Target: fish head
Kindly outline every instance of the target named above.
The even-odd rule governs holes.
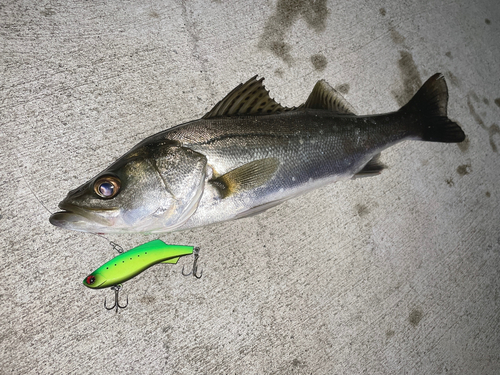
[[[186,222],[196,210],[203,192],[206,170],[206,157],[191,150],[176,145],[154,144],[147,144],[133,149],[105,170],[79,187],[69,192],[59,206],[63,211],[52,214],[49,220],[52,224],[63,228],[77,231],[97,233],[166,232],[174,230]]]

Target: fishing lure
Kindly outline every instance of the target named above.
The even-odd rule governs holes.
[[[126,305],[121,306],[118,301],[118,294],[122,287],[122,283],[129,280],[155,264],[161,263],[176,264],[181,256],[194,254],[195,258],[192,271],[187,274],[182,273],[186,276],[192,274],[199,279],[201,275],[197,275],[197,262],[199,254],[199,248],[190,246],[174,245],[168,245],[160,240],[154,240],[141,245],[121,254],[104,264],[89,275],[83,280],[83,284],[88,287],[94,289],[100,289],[110,287],[115,293],[115,304],[111,307],[107,307],[105,299],[104,305],[107,310],[122,308],[128,307],[128,296]]]

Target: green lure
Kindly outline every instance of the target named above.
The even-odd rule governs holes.
[[[119,255],[103,265],[90,274],[83,280],[83,284],[89,288],[98,289],[110,287],[114,287],[136,276],[148,268],[159,263],[165,263],[176,264],[181,256],[189,255],[193,253],[194,247],[190,246],[172,245],[168,245],[160,240],[153,240],[130,250]]]

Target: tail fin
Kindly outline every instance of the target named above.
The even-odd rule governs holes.
[[[449,119],[447,115],[448,89],[443,74],[437,73],[427,80],[424,84],[409,102],[398,111],[404,112],[417,117],[419,122],[423,126],[419,133],[422,140],[434,142],[457,143],[462,142],[465,138],[465,134],[459,125]]]

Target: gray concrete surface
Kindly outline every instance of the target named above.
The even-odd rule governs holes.
[[[417,1],[305,1],[111,1],[104,2],[82,1],[2,1],[0,5],[0,148],[0,226],[1,256],[0,291],[1,373],[28,374],[357,374],[492,374],[500,372],[500,314],[499,310],[500,222],[499,218],[500,146],[500,8],[496,0]],[[129,295],[130,306],[118,314],[103,309],[103,298],[113,298],[110,290],[94,291],[82,286],[83,277],[116,254],[105,240],[94,235],[65,231],[51,226],[42,203],[52,212],[68,191],[91,177],[146,136],[185,121],[199,118],[236,85],[256,74],[264,76],[273,97],[286,106],[303,103],[317,79],[324,78],[340,90],[361,114],[395,111],[435,71],[445,74],[450,92],[449,115],[463,126],[469,140],[460,146],[409,142],[397,146],[382,154],[388,169],[379,177],[339,183],[304,195],[256,217],[195,230],[159,236],[131,235],[109,236],[127,249],[157,237],[171,243],[201,245],[203,279],[183,278],[179,271],[192,260],[184,259],[177,265],[156,266],[125,284],[123,296]]]

